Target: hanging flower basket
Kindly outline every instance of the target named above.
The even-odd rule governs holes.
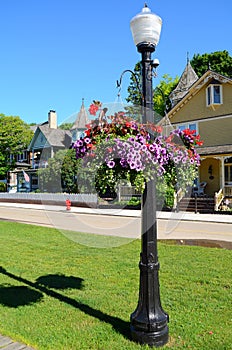
[[[82,159],[82,166],[90,173],[94,180],[96,191],[102,195],[109,193],[116,193],[117,184],[121,180],[132,185],[139,191],[143,191],[145,186],[145,182],[155,178],[159,178],[165,174],[169,174],[173,181],[177,181],[177,173],[190,167],[194,169],[199,165],[199,157],[194,146],[202,144],[199,135],[195,135],[194,131],[186,130],[173,130],[168,137],[161,136],[162,128],[159,126],[155,126],[150,123],[145,125],[131,119],[123,112],[119,112],[112,116],[105,118],[106,109],[101,111],[101,103],[95,100],[88,110],[94,115],[100,110],[99,117],[86,126],[85,136],[77,140],[72,146],[76,151],[76,159]]]

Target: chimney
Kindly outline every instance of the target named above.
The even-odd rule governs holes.
[[[50,110],[48,114],[48,118],[49,128],[57,129],[57,116],[56,111],[52,110]]]

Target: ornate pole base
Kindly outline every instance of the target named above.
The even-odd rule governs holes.
[[[132,340],[139,343],[157,347],[164,346],[168,341],[169,335],[169,331],[167,323],[169,322],[169,316],[162,308],[160,300],[158,273],[159,264],[150,262],[146,265],[140,262],[140,289],[138,305],[135,311],[131,315],[131,332]]]
[[[164,346],[168,341],[168,326],[166,325],[162,330],[152,331],[148,332],[136,330],[135,327],[131,326],[131,332],[132,340],[138,343],[142,344],[146,344],[150,346],[159,347]]]

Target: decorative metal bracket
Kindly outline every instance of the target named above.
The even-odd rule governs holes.
[[[118,95],[120,95],[121,88],[122,84],[122,79],[125,73],[127,72],[132,73],[130,74],[134,77],[137,87],[141,94],[142,96],[142,92],[141,83],[140,84],[139,79],[138,75],[137,75],[131,70],[127,69],[123,71],[121,75],[119,80],[116,81],[116,86],[119,90]]]

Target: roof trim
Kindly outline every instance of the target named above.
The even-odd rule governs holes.
[[[197,152],[200,156],[215,155],[219,155],[231,153],[232,156],[232,144],[229,145],[225,145],[211,146],[201,147],[197,148]]]
[[[173,115],[175,115],[177,111],[181,109],[195,94],[197,94],[200,89],[208,83],[211,78],[215,79],[222,83],[227,83],[232,84],[232,79],[228,77],[222,75],[216,72],[209,70],[208,71],[204,73],[204,75],[200,78],[191,86],[189,90],[183,98],[167,113],[168,118],[171,119]]]

